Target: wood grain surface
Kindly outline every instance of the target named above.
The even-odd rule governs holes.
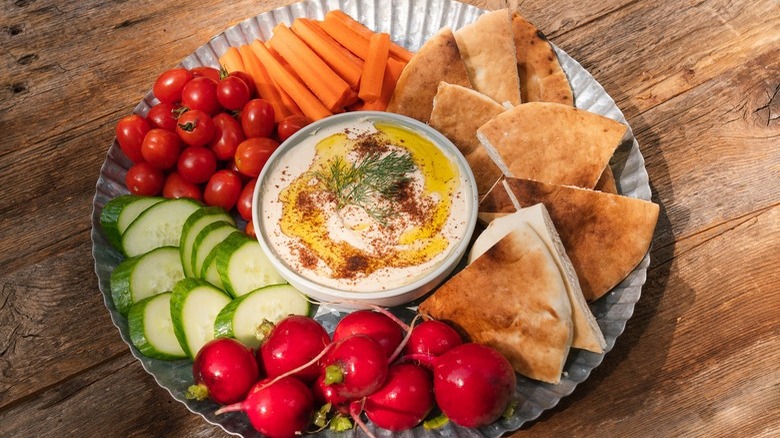
[[[780,151],[780,4],[775,0],[562,0],[558,1],[524,0],[519,10],[555,43],[585,67],[617,102],[638,139],[661,215],[651,251],[652,262],[642,297],[612,353],[572,395],[511,436],[632,437],[780,437]],[[78,1],[13,0],[0,3],[0,277],[0,437],[221,437],[227,434],[194,415],[160,388],[132,356],[110,319],[97,285],[90,238],[92,205],[96,181],[119,118],[131,112],[157,76],[229,26],[289,1]],[[474,4],[494,8],[502,2],[488,1]]]

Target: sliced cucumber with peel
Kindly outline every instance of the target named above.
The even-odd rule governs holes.
[[[268,286],[255,290],[231,301],[227,306],[222,309],[216,319],[214,326],[215,337],[231,337],[235,338],[251,348],[257,348],[260,344],[258,329],[265,319],[275,324],[287,315],[308,315],[310,311],[310,305],[305,296],[290,284]]]
[[[170,308],[171,292],[164,292],[137,302],[130,309],[128,315],[128,324],[131,341],[136,348],[144,355],[151,358],[166,360],[182,359],[187,357],[179,343],[173,328]]]
[[[208,255],[201,270],[201,278],[221,289],[225,290],[216,266],[216,255],[219,248],[232,236],[240,234],[241,233],[231,233],[227,239],[217,245]]]
[[[224,290],[233,296],[238,297],[264,286],[287,283],[273,266],[257,241],[244,233],[231,235],[215,249],[216,253],[216,267]]]
[[[195,278],[202,278],[202,268],[206,259],[214,248],[227,238],[231,234],[240,232],[235,226],[222,222],[216,222],[206,226],[199,232],[194,241],[192,251],[192,265]]]
[[[183,225],[180,243],[180,252],[181,262],[186,276],[190,277],[194,276],[192,257],[192,249],[198,234],[207,226],[213,223],[220,222],[225,222],[235,226],[235,220],[223,208],[212,206],[204,206],[190,215]]]
[[[151,197],[131,195],[120,195],[108,201],[101,212],[100,219],[101,227],[110,244],[120,250],[122,246],[122,235],[128,226],[144,211],[151,206],[164,200],[162,197]]]
[[[162,246],[179,246],[183,225],[187,218],[195,211],[201,207],[200,203],[192,199],[184,198],[168,199],[155,204],[143,211],[126,229],[122,235],[122,250],[129,257],[140,255]]]
[[[215,321],[221,310],[231,302],[231,298],[221,290],[202,280],[191,278],[184,278],[175,285],[171,299],[171,318],[175,335],[180,345],[187,356],[193,358],[204,344],[214,338],[214,327]]]
[[[110,277],[110,288],[115,307],[122,315],[127,315],[132,305],[144,299],[163,292],[170,292],[176,283],[185,276],[181,264],[177,247],[166,246],[154,249],[142,255],[125,259],[115,268]]]

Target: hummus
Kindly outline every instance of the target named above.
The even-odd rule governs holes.
[[[276,160],[261,191],[261,229],[277,257],[292,270],[316,283],[346,291],[361,292],[393,289],[413,282],[436,268],[465,236],[468,230],[468,204],[472,198],[471,187],[454,159],[422,134],[394,123],[364,119],[358,122],[336,123],[308,136]]]

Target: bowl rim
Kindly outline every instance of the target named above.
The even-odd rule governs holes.
[[[444,135],[430,126],[405,115],[380,111],[355,111],[332,115],[314,122],[302,128],[283,142],[272,154],[258,176],[253,195],[252,214],[253,226],[257,240],[271,263],[288,282],[295,286],[300,286],[307,295],[323,295],[364,302],[392,298],[412,293],[426,287],[430,290],[438,285],[430,285],[434,281],[442,281],[446,274],[451,273],[467,251],[472,236],[476,228],[478,208],[478,194],[474,175],[466,159],[457,147]],[[297,272],[279,258],[269,242],[262,221],[262,203],[261,198],[265,182],[272,173],[281,157],[310,135],[316,135],[321,129],[353,120],[384,121],[394,123],[427,137],[435,146],[444,151],[447,156],[455,162],[462,175],[462,180],[466,182],[467,200],[466,205],[467,209],[466,226],[459,241],[450,250],[446,257],[426,273],[413,281],[393,288],[373,291],[348,291],[319,283]]]

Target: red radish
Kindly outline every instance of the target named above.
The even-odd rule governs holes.
[[[456,347],[438,357],[420,354],[412,354],[404,357],[413,360],[417,360],[432,368],[434,377],[434,393],[437,404],[444,414],[453,422],[461,426],[474,428],[487,425],[498,419],[505,411],[510,402],[516,386],[516,376],[512,367],[506,358],[491,347],[475,343],[467,343]]]
[[[399,364],[390,367],[386,382],[381,388],[366,398],[363,408],[370,420],[379,427],[394,431],[400,431],[409,429],[420,423],[434,407],[433,381],[429,371],[417,365],[411,364]]]
[[[311,388],[315,401],[318,406],[322,406],[329,403],[333,406],[335,410],[344,414],[349,414],[349,400],[338,395],[332,385],[325,385],[325,375],[321,374],[314,383]]]
[[[275,325],[257,352],[258,361],[268,377],[276,377],[307,363],[319,354],[331,341],[325,329],[314,319],[304,316],[291,315],[285,318]],[[320,374],[322,367],[315,363],[293,375],[309,385],[315,381]]]
[[[405,354],[412,354],[416,353],[423,354],[430,354],[434,356],[439,356],[453,348],[463,343],[461,336],[449,325],[443,322],[435,320],[429,320],[416,325],[413,329],[405,348]]]
[[[380,344],[384,350],[387,358],[391,357],[395,350],[400,344],[404,337],[404,333],[398,323],[385,314],[370,310],[358,310],[343,317],[336,327],[333,336],[333,341],[336,342],[358,334],[367,336],[372,338]]]
[[[257,383],[251,390],[244,401],[226,406],[216,411],[217,415],[228,412],[242,411],[246,412],[252,426],[259,432],[269,438],[292,438],[304,433],[311,419],[314,408],[313,397],[308,387],[302,382],[294,377],[288,376],[271,383],[271,379],[266,379]]]
[[[332,386],[338,396],[351,400],[355,400],[370,395],[382,386],[387,376],[388,370],[388,359],[385,351],[379,343],[372,338],[364,335],[356,335],[334,343],[328,353],[324,362],[325,368],[325,384]]]
[[[186,397],[201,400],[208,398],[220,404],[228,404],[237,402],[243,399],[259,378],[259,369],[252,350],[233,338],[218,338],[210,341],[203,346],[196,355],[193,365],[193,373],[195,384],[189,387]]]

